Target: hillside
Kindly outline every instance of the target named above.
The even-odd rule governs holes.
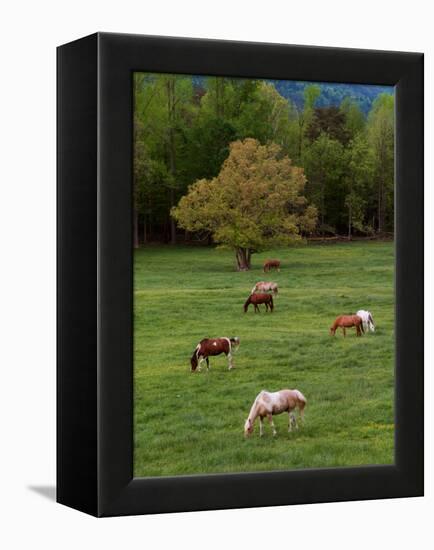
[[[316,103],[318,107],[333,105],[338,106],[346,96],[357,103],[362,111],[367,115],[376,97],[381,93],[393,93],[393,87],[355,84],[327,83],[317,83],[321,89],[321,93]],[[288,81],[284,80],[271,80],[279,93],[284,97],[291,100],[298,108],[303,108],[303,93],[305,88],[313,82]]]

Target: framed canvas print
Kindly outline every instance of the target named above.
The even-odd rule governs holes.
[[[58,48],[58,240],[57,501],[96,516],[106,516],[415,496],[423,495],[423,54],[97,33]]]

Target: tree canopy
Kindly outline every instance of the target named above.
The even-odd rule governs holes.
[[[289,158],[282,154],[282,148],[276,144],[262,145],[258,140],[249,138],[231,143],[229,155],[217,176],[210,180],[202,179],[194,183],[171,212],[180,227],[193,232],[211,232],[214,241],[235,251],[238,270],[245,270],[250,268],[251,257],[253,253],[275,246],[290,245],[300,240],[302,234],[313,231],[316,221],[316,208],[308,205],[303,192],[306,180],[302,169],[294,166]]]

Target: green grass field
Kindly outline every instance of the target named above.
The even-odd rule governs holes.
[[[149,246],[135,252],[134,357],[135,477],[346,466],[394,463],[394,298],[393,281],[394,243],[365,242],[358,243],[307,246],[253,255],[253,270],[243,273],[235,272],[233,253],[210,248]],[[243,438],[243,426],[253,401],[260,390],[276,391],[283,388],[297,388],[306,396],[305,427],[287,434],[287,413],[274,417],[278,434],[274,439],[266,422],[264,438],[259,438],[259,423],[250,439]],[[190,358],[196,345],[203,337],[238,336],[242,342],[234,358],[235,369],[229,372],[225,355],[210,359],[211,369],[207,372],[204,364],[200,373],[190,373]],[[340,328],[335,338],[329,336],[328,329],[336,315],[355,312],[359,308],[370,309],[377,325],[376,333],[356,338],[354,329],[349,329],[344,340]],[[275,280],[280,286],[273,313],[254,314],[252,306],[245,315],[242,306],[254,284],[261,280]],[[282,261],[282,272],[263,275],[261,267],[265,257],[279,257]]]

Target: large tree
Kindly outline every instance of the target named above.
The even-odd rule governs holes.
[[[217,177],[211,180],[201,179],[191,186],[188,193],[171,212],[180,227],[193,232],[210,231],[215,242],[235,251],[238,270],[248,270],[251,265],[252,253],[276,246],[290,245],[301,239],[301,233],[313,231],[316,221],[316,208],[307,205],[303,192],[306,179],[302,169],[292,165],[291,160],[282,154],[281,148],[277,144],[262,145],[255,139],[248,139],[233,142],[230,147],[230,152]]]

